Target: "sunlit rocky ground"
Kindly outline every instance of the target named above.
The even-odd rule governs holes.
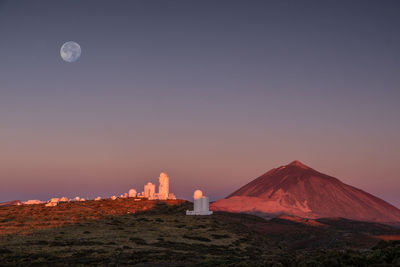
[[[385,225],[365,223],[339,219],[320,219],[318,223],[298,220],[292,220],[289,216],[268,221],[252,215],[218,212],[211,216],[186,216],[184,211],[191,208],[191,203],[179,201],[165,203],[151,201],[135,202],[129,199],[122,199],[118,201],[105,200],[82,203],[65,203],[53,208],[35,207],[5,207],[0,209],[0,225],[3,233],[0,237],[0,265],[41,266],[101,265],[176,266],[224,266],[228,265],[245,266],[330,266],[352,265],[357,266],[381,265],[392,266],[400,265],[400,241],[380,241],[374,236],[399,236],[400,231]]]

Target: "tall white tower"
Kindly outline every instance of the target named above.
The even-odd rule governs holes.
[[[202,199],[203,195],[201,190],[196,190],[193,195],[194,201],[194,212],[198,212],[202,211]]]
[[[150,199],[154,199],[155,189],[155,185],[149,182],[146,185],[145,183],[144,190],[144,197],[146,197]]]
[[[167,174],[163,172],[162,172],[159,177],[159,190],[158,197],[160,200],[164,200],[168,199],[169,193],[169,178]]]

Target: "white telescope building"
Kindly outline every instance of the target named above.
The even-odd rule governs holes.
[[[156,189],[156,187],[154,183],[148,182],[144,187],[144,191],[141,193],[136,192],[136,190],[132,189],[129,192],[129,197],[147,198],[150,200],[175,200],[176,196],[172,193],[169,192],[169,181],[170,181],[169,177],[166,173],[162,172],[161,171],[159,178],[159,189],[157,194]]]
[[[209,210],[209,198],[203,195],[201,190],[196,190],[194,193],[193,197],[194,199],[194,210],[192,211],[187,210],[186,213],[186,215],[211,215],[213,212]]]
[[[130,189],[128,193],[128,196],[131,198],[133,198],[137,196],[137,191],[134,189]]]
[[[167,174],[163,172],[162,172],[159,177],[159,186],[158,199],[161,200],[167,200],[169,196],[169,178]]]
[[[148,198],[149,199],[154,199],[155,197],[155,185],[149,182],[150,183],[147,183],[144,187],[144,197]]]

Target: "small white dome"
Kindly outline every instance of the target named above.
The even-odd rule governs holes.
[[[200,190],[195,190],[193,196],[194,199],[200,199],[203,195],[202,191]]]

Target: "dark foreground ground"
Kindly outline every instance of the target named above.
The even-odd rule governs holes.
[[[123,266],[127,265],[150,266],[317,266],[400,266],[400,241],[381,241],[374,236],[384,236],[387,240],[392,236],[400,235],[400,231],[385,225],[357,222],[341,219],[323,219],[316,221],[294,221],[289,218],[275,219],[268,221],[256,216],[250,215],[218,212],[211,216],[186,216],[184,212],[192,207],[189,202],[164,203],[158,202],[145,210],[127,214],[118,214],[86,219],[47,229],[26,231],[26,222],[19,222],[18,207],[13,208],[14,217],[4,212],[0,220],[0,226],[5,230],[8,224],[16,228],[19,224],[25,232],[0,235],[0,266]],[[58,212],[58,220],[63,220],[62,206],[53,210]],[[84,205],[115,205],[106,201],[95,203],[89,203]],[[47,208],[42,218],[52,217],[52,210]],[[118,204],[126,207],[131,203],[127,200]],[[42,217],[36,213],[37,218]]]

